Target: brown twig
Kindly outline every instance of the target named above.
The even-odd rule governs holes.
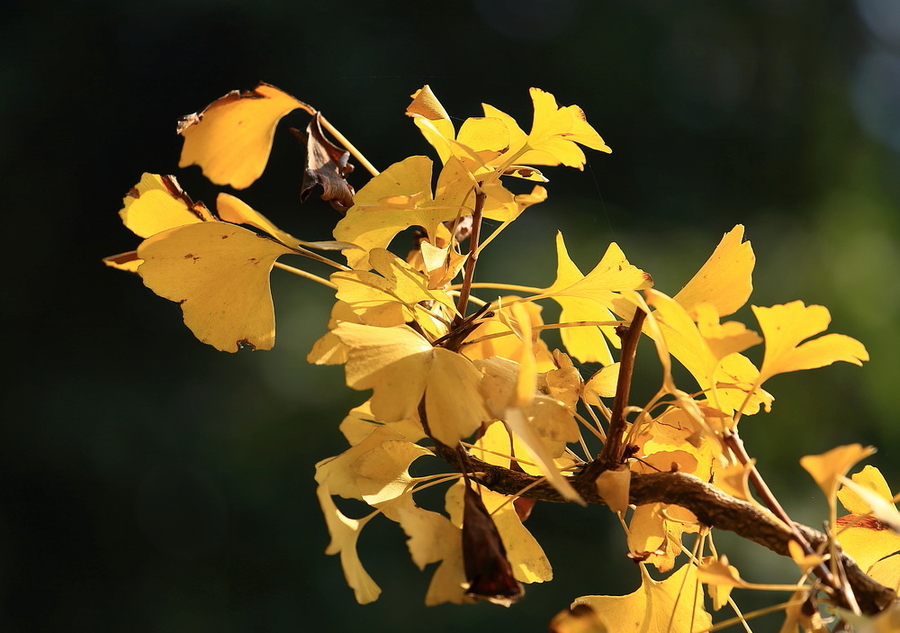
[[[749,480],[763,504],[778,517],[791,532],[794,540],[799,544],[806,555],[810,555],[818,553],[786,512],[754,465],[737,431],[733,431],[722,438],[723,443],[743,465],[749,466]],[[839,596],[839,600],[847,608],[854,612],[858,612],[858,606],[852,592],[848,590],[846,584],[834,576],[826,564],[820,563],[813,568],[814,572],[824,585],[827,592]]]
[[[618,326],[616,330],[622,341],[619,372],[616,392],[612,410],[607,439],[596,461],[604,465],[613,465],[623,463],[624,444],[623,439],[627,427],[627,423],[624,412],[628,402],[634,367],[635,356],[638,343],[641,336],[642,325],[647,313],[637,308],[629,326]]]
[[[475,188],[475,199],[472,217],[472,226],[469,238],[469,256],[465,266],[464,277],[457,305],[457,314],[452,324],[451,328],[459,325],[463,321],[468,304],[472,284],[474,277],[474,272],[477,261],[477,251],[479,243],[482,223],[482,214],[486,198],[486,194],[479,187]]]

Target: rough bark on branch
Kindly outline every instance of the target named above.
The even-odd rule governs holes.
[[[678,472],[662,472],[649,474],[631,473],[630,504],[643,505],[657,502],[677,505],[690,510],[703,525],[729,531],[763,546],[780,555],[790,556],[788,543],[793,538],[782,522],[756,505],[733,497],[692,475]],[[454,449],[437,443],[435,449],[438,455],[459,471],[469,473],[472,478],[495,492],[549,502],[563,502],[567,501],[543,478],[486,463],[470,455],[462,455]],[[847,578],[862,612],[871,615],[879,613],[897,598],[895,591],[877,583],[862,571],[852,558],[841,552],[841,563],[845,569]],[[608,468],[606,464],[595,460],[567,480],[587,503],[605,505],[596,488],[595,482],[598,475]],[[827,550],[827,535],[807,526],[795,523],[812,546],[821,550]]]

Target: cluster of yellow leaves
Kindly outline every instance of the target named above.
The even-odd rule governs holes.
[[[676,506],[660,504],[628,508],[630,473],[680,470],[747,500],[747,467],[722,447],[743,416],[771,410],[773,397],[762,385],[776,374],[868,359],[863,345],[847,336],[823,333],[831,319],[826,308],[795,302],[767,307],[752,306],[761,333],[729,318],[749,301],[755,256],[740,224],[729,231],[694,277],[672,296],[652,288],[652,277],[629,262],[619,245],[611,243],[587,275],[570,258],[562,234],[556,237],[557,267],[553,283],[506,295],[507,286],[479,283],[474,297],[471,272],[486,246],[523,212],[548,197],[543,185],[515,195],[504,178],[547,182],[539,167],[562,165],[582,169],[586,161],[582,147],[611,151],[575,105],[560,107],[553,95],[532,87],[533,121],[528,133],[500,109],[484,104],[484,116],[465,119],[458,128],[428,86],[415,93],[406,112],[438,155],[439,164],[424,156],[411,156],[376,174],[354,195],[330,242],[305,242],[287,234],[235,196],[220,193],[214,212],[188,198],[173,177],[146,174],[125,198],[121,218],[143,241],[136,251],[108,258],[107,265],[137,273],[155,293],[181,304],[186,325],[203,341],[221,350],[268,349],[274,344],[274,313],[268,278],[279,257],[294,254],[329,262],[337,271],[321,282],[335,290],[336,300],[327,329],[307,357],[314,364],[344,364],[347,386],[372,393],[340,426],[352,447],[317,465],[318,496],[332,539],[327,553],[339,554],[346,578],[361,603],[377,599],[380,590],[363,566],[355,547],[361,530],[378,513],[399,524],[407,536],[410,555],[419,569],[438,562],[426,595],[429,604],[490,599],[504,604],[515,598],[472,590],[472,550],[464,519],[465,495],[475,491],[500,540],[485,557],[509,560],[494,571],[507,586],[551,579],[550,563],[522,522],[527,515],[520,502],[453,475],[410,476],[410,464],[435,452],[420,442],[460,448],[488,463],[544,477],[567,499],[582,502],[568,476],[592,459],[591,435],[604,441],[619,377],[619,327],[628,326],[638,309],[647,314],[642,331],[653,341],[662,369],[661,387],[648,403],[628,410],[626,443],[633,458],[597,481],[599,493],[626,522],[630,554],[642,562],[642,588],[626,597],[590,596],[578,600],[598,616],[559,622],[589,622],[593,630],[645,630],[648,622],[661,630],[695,631],[710,625],[698,583],[717,584],[690,562],[676,569],[683,534],[700,530],[694,515]],[[350,172],[342,156],[329,168],[336,146],[325,146],[315,109],[263,83],[250,93],[230,93],[178,125],[185,140],[180,166],[198,165],[211,181],[241,189],[253,183],[265,169],[278,121],[299,108],[314,115],[319,163],[306,171],[334,169],[322,178],[333,185]],[[417,507],[412,495],[423,487],[449,482],[443,513]],[[416,244],[404,259],[389,250],[407,229],[417,228]],[[333,497],[364,501],[373,511],[359,519],[347,515]],[[540,334],[549,326],[559,328],[565,351],[548,349]],[[695,383],[684,389],[673,380],[673,358],[690,373]],[[539,301],[559,304],[558,323],[545,324]],[[311,249],[339,250],[347,265],[312,254]],[[766,348],[759,367],[743,352],[763,342]],[[572,361],[602,365],[593,376],[583,377]],[[481,218],[496,221],[492,234],[481,235]],[[652,580],[645,565],[671,575],[663,581]],[[814,468],[836,490],[839,477]],[[845,539],[863,528],[847,525]],[[470,303],[483,308],[471,315]]]

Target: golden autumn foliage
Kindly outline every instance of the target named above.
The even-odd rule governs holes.
[[[529,131],[494,106],[483,104],[484,116],[454,120],[428,85],[413,94],[406,112],[436,156],[408,156],[378,172],[316,109],[265,83],[250,91],[229,93],[178,124],[185,141],[179,166],[197,165],[213,183],[244,190],[264,172],[279,121],[295,109],[311,114],[303,198],[315,187],[340,213],[331,241],[307,241],[291,236],[236,196],[221,192],[212,209],[190,199],[173,176],[145,174],[123,201],[122,220],[142,241],[136,250],[105,259],[108,266],[136,273],[154,293],[180,304],[186,324],[199,340],[220,350],[269,349],[275,344],[275,319],[269,279],[274,267],[315,282],[335,293],[331,318],[307,358],[313,364],[344,364],[346,386],[367,393],[339,426],[350,448],[315,465],[319,502],[332,539],[325,552],[338,555],[347,581],[360,604],[378,599],[381,590],[357,549],[359,535],[372,519],[397,522],[417,568],[432,566],[425,603],[488,601],[508,606],[523,597],[524,585],[552,580],[551,563],[525,523],[536,499],[605,504],[624,531],[623,547],[639,566],[641,585],[626,596],[582,596],[550,622],[552,631],[695,632],[711,630],[714,612],[732,610],[738,626],[753,621],[736,606],[731,589],[774,588],[746,582],[715,548],[713,515],[720,507],[747,519],[744,527],[729,528],[752,540],[766,530],[790,545],[769,547],[797,562],[797,583],[774,587],[786,592],[784,630],[818,631],[846,625],[889,631],[885,598],[900,585],[900,518],[887,484],[871,466],[847,479],[847,473],[873,450],[852,444],[801,461],[828,498],[830,533],[814,538],[796,527],[766,487],[737,431],[743,417],[773,412],[774,396],[762,386],[779,374],[869,359],[864,345],[849,336],[825,332],[831,319],[826,307],[798,302],[750,307],[758,325],[728,319],[750,301],[755,254],[740,224],[726,232],[704,265],[678,289],[656,289],[651,274],[632,264],[618,244],[599,245],[587,274],[572,260],[561,232],[556,235],[557,267],[551,285],[528,287],[473,279],[477,263],[512,222],[549,198],[545,186],[511,181],[549,182],[541,167],[585,167],[588,150],[611,151],[577,105],[560,106],[552,94],[532,87],[533,119]],[[658,391],[645,402],[629,401],[635,349],[640,339],[655,349],[662,375]],[[278,261],[294,254],[332,267],[328,279]],[[442,485],[444,508],[426,509],[416,505],[416,492]],[[351,156],[372,173],[358,191],[348,182]],[[548,329],[559,329],[564,349],[551,350],[541,335]],[[559,318],[547,321],[541,306],[556,303]],[[682,366],[691,379],[676,385],[674,364]],[[705,492],[703,504],[686,492],[692,485]],[[600,364],[596,372],[582,375],[583,362]],[[862,574],[886,587],[865,589]],[[860,565],[848,569],[841,547]],[[744,352],[762,349],[758,365]],[[838,499],[851,514],[837,517]]]

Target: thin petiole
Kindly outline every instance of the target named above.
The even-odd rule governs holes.
[[[374,176],[378,176],[380,173],[362,154],[345,136],[341,133],[323,116],[319,112],[319,120],[321,124],[330,134],[334,136],[337,141],[354,156],[367,171]]]
[[[278,268],[321,284],[333,289],[337,288],[335,284],[328,280],[303,270],[275,261],[274,267]]]

